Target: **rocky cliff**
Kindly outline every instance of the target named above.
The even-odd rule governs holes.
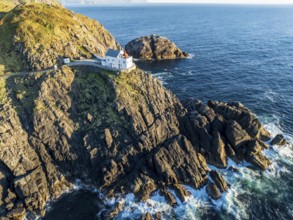
[[[59,197],[64,190],[72,188],[77,179],[102,191],[107,197],[116,197],[131,192],[136,195],[137,200],[145,201],[153,192],[159,191],[170,205],[176,206],[176,194],[183,202],[189,194],[184,186],[188,185],[197,189],[206,186],[206,190],[212,199],[219,199],[228,188],[228,184],[219,173],[208,168],[207,163],[220,168],[226,168],[229,157],[237,163],[244,160],[250,162],[257,169],[265,170],[271,162],[261,152],[268,147],[264,142],[270,140],[270,135],[263,127],[254,114],[240,103],[227,103],[211,101],[205,104],[197,100],[179,100],[169,91],[164,88],[158,80],[138,69],[131,72],[117,74],[91,68],[78,68],[72,69],[64,65],[60,70],[6,77],[0,77],[0,215],[15,219],[19,219],[27,213],[30,219],[34,219],[38,215],[45,215],[45,203]],[[52,66],[60,56],[74,58],[91,57],[92,53],[103,55],[108,48],[121,48],[114,38],[97,22],[58,6],[39,4],[21,4],[5,14],[1,19],[0,30],[0,64],[2,71],[30,69],[41,69]],[[165,38],[153,36],[152,42],[138,53],[144,59],[168,59],[186,56]],[[119,212],[118,208],[101,213],[106,218],[112,218]],[[286,142],[283,137],[277,136],[271,143],[281,145]]]
[[[138,70],[118,75],[108,72],[90,69],[71,69],[64,66],[60,71],[25,76],[11,77],[6,80],[0,78],[0,205],[1,215],[14,217],[28,211],[32,214],[44,214],[44,207],[47,201],[57,197],[77,179],[94,186],[104,192],[108,197],[133,192],[139,200],[145,201],[157,189],[171,205],[176,205],[176,200],[170,189],[174,190],[179,198],[184,201],[189,194],[183,185],[189,185],[195,188],[200,188],[208,184],[207,191],[213,199],[217,199],[229,188],[219,173],[208,169],[206,162],[222,168],[227,167],[227,159],[230,158],[236,161],[247,160],[260,169],[266,169],[269,162],[261,152],[266,146],[263,141],[268,140],[270,136],[250,110],[239,103],[211,102],[204,104],[197,100],[189,100],[181,102],[157,80],[150,75]],[[113,217],[117,211],[102,214],[107,218]]]
[[[189,56],[186,52],[182,52],[175,44],[175,43],[164,37],[156,35],[152,35],[150,36],[144,36],[133,40],[128,43],[125,47],[125,49],[127,53],[135,58],[143,60],[168,60],[172,59],[185,58]]]
[[[39,70],[51,67],[57,62],[59,57],[68,57],[72,59],[91,58],[93,53],[102,56],[104,55],[108,48],[116,49],[120,47],[113,36],[98,22],[81,15],[77,14],[58,5],[38,4],[20,4],[12,10],[6,13],[0,21],[0,49],[2,53],[0,55],[0,75],[5,71],[9,71],[13,72],[28,69]]]

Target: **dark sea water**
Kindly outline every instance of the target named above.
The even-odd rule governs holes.
[[[156,62],[137,62],[139,66],[161,80],[165,86],[182,99],[191,97],[203,100],[240,101],[256,113],[267,129],[274,135],[278,133],[283,133],[292,145],[293,141],[293,6],[258,6],[182,5],[147,5],[149,6],[68,7],[76,12],[84,14],[101,22],[116,38],[123,45],[137,37],[154,33],[165,36],[172,40],[181,48],[192,55],[192,59]],[[226,170],[219,170],[233,187],[218,201],[212,201],[207,197],[204,189],[198,191],[191,189],[193,195],[187,202],[173,209],[166,205],[160,196],[156,195],[146,204],[137,204],[133,202],[133,196],[129,195],[122,201],[126,202],[126,207],[116,219],[135,219],[142,213],[160,211],[165,219],[293,219],[293,155],[292,146],[286,146],[281,148],[272,147],[264,153],[273,161],[270,170],[262,173],[246,168],[247,164],[239,165],[240,174],[233,174]],[[94,219],[101,209],[105,208],[96,193],[83,190],[67,194],[60,200],[52,204],[46,219]],[[106,201],[106,205],[111,205],[115,201]]]

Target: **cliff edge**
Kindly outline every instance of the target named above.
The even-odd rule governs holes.
[[[260,169],[266,169],[270,161],[260,152],[267,147],[264,143],[270,136],[257,119],[249,110],[239,103],[210,102],[206,105],[196,100],[189,100],[182,103],[157,80],[150,75],[138,70],[118,75],[100,70],[82,69],[74,69],[64,66],[61,70],[28,76],[11,77],[6,80],[1,80],[0,97],[0,172],[1,176],[0,187],[1,191],[0,206],[8,216],[12,216],[16,209],[22,209],[34,213],[44,215],[46,202],[59,196],[65,189],[70,188],[76,179],[96,187],[110,197],[133,192],[139,200],[145,201],[154,192],[158,190],[171,205],[176,205],[176,199],[169,189],[173,189],[182,201],[190,194],[182,185],[189,185],[197,189],[208,184],[207,190],[212,199],[217,199],[229,188],[219,173],[208,169],[207,162],[221,168],[227,167],[227,159],[230,158],[236,161],[247,160]],[[112,216],[110,212],[104,216]]]

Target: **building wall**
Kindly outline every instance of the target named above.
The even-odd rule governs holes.
[[[105,56],[105,61],[102,61],[102,65],[112,68],[119,69],[127,69],[133,66],[133,61],[132,57],[127,58],[127,59],[122,58],[106,57]]]

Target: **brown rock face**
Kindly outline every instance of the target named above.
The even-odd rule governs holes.
[[[215,183],[210,182],[207,186],[206,190],[208,195],[212,198],[212,199],[217,200],[220,198],[221,198],[221,194]]]
[[[222,193],[228,190],[228,188],[227,184],[221,175],[216,171],[211,171],[210,174],[211,177],[214,182],[219,189]]]
[[[237,162],[241,160],[247,160],[257,167],[263,170],[267,168],[270,163],[268,159],[261,153],[262,148],[268,148],[264,142],[270,139],[270,135],[251,111],[239,103],[226,103],[213,101],[209,101],[207,105],[203,104],[197,100],[188,100],[183,102],[188,111],[187,116],[184,120],[182,128],[184,130],[184,134],[188,137],[199,152],[206,156],[208,163],[216,166],[222,168],[227,166],[227,158],[229,157]]]
[[[288,143],[284,137],[283,135],[279,134],[277,135],[276,136],[270,143],[271,145],[275,145],[282,146]]]
[[[143,60],[165,60],[172,59],[185,58],[189,56],[186,52],[182,52],[173,42],[166,38],[161,36],[155,35],[150,35],[152,36],[147,36],[141,37],[131,41],[126,45],[125,49],[127,53],[135,58]]]
[[[188,185],[198,189],[207,184],[209,174],[213,182],[207,186],[207,191],[214,200],[227,190],[227,184],[219,173],[208,170],[206,162],[222,168],[227,166],[228,157],[237,160],[247,160],[262,169],[266,168],[269,162],[260,151],[267,146],[261,141],[270,137],[269,135],[250,111],[242,105],[233,103],[211,102],[206,105],[194,100],[185,101],[183,106],[181,102],[150,75],[138,70],[116,76],[111,73],[90,69],[71,69],[64,66],[61,70],[22,77],[11,77],[4,83],[0,82],[1,99],[0,109],[0,208],[7,213],[22,213],[23,208],[30,212],[45,215],[44,206],[47,201],[60,195],[64,189],[71,187],[75,179],[79,179],[84,183],[91,184],[110,196],[120,194],[134,193],[138,200],[146,201],[157,189],[172,206],[176,205],[175,195],[184,202],[189,193],[183,185]],[[105,214],[114,217],[121,209],[120,204],[115,209]]]

